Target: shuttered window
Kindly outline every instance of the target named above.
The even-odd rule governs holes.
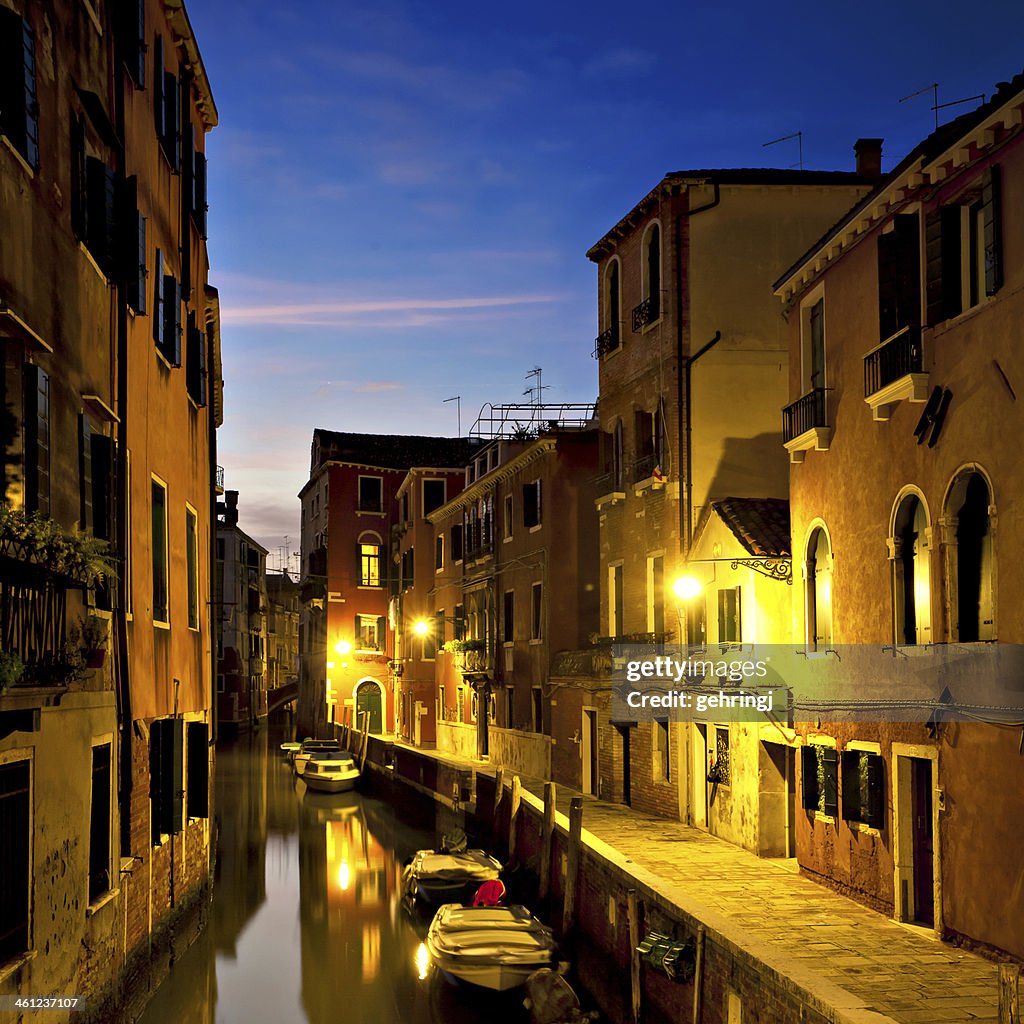
[[[140,89],[145,87],[146,46],[145,17],[145,0],[127,0],[121,6],[119,21],[119,33],[121,37],[122,51],[126,69],[135,85]]]
[[[189,817],[204,818],[209,817],[209,736],[207,724],[202,722],[188,722],[187,727],[187,810]]]
[[[837,817],[839,808],[839,757],[836,748],[813,744],[801,748],[801,783],[802,805],[805,809],[819,811],[828,817]]]
[[[98,158],[89,156],[86,159],[86,197],[85,244],[101,269],[109,277],[113,276],[115,265],[115,212],[116,180],[114,170]]]
[[[24,462],[25,498],[26,512],[36,512],[45,517],[50,516],[50,396],[49,377],[41,368],[33,364],[25,364],[23,372],[24,396],[23,400]]]
[[[886,340],[906,326],[919,326],[921,304],[919,259],[920,245],[918,216],[914,214],[895,216],[893,231],[878,236],[879,336],[879,340]]]
[[[30,852],[30,761],[22,760],[0,764],[0,864],[3,870],[3,883],[0,887],[0,963],[27,950],[29,942],[30,878],[29,872]]]
[[[162,836],[180,832],[183,824],[183,723],[180,719],[164,719],[153,722],[150,731],[150,785],[152,843],[158,845]]]
[[[0,7],[0,131],[33,169],[39,167],[38,131],[38,105],[36,87],[35,47],[34,34],[29,22],[5,7]]]
[[[195,151],[193,157],[192,192],[191,215],[201,237],[205,239],[207,235],[207,213],[208,209],[207,186],[207,159],[203,153]]]
[[[841,759],[842,791],[842,818],[852,822],[859,822],[874,828],[883,828],[885,804],[884,781],[884,760],[877,754],[854,750],[844,750]]]
[[[181,318],[182,300],[180,282],[172,275],[164,273],[162,277],[162,337],[158,347],[169,364],[173,367],[181,367],[182,322]]]
[[[92,748],[92,784],[90,818],[89,874],[89,902],[93,901],[111,889],[110,860],[111,802],[111,744],[105,744]]]
[[[203,407],[207,404],[206,353],[206,335],[197,325],[194,313],[189,313],[186,337],[186,384],[188,393],[194,403],[199,407]]]
[[[146,219],[138,209],[137,180],[135,176],[130,176],[122,182],[118,202],[118,259],[120,276],[124,286],[126,303],[137,315],[145,314],[147,310],[146,295]]]
[[[165,486],[154,478],[151,483],[151,508],[152,530],[151,540],[152,554],[152,577],[153,617],[156,622],[169,623],[168,582],[167,522],[167,494]]]
[[[186,506],[186,559],[187,581],[187,613],[189,629],[199,630],[198,535],[197,513],[191,508]]]
[[[162,252],[158,247],[155,256],[153,322],[153,335],[158,349],[162,351],[164,340],[164,264]]]

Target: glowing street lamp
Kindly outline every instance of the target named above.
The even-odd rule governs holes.
[[[430,630],[430,625],[428,621],[424,619],[419,619],[414,624],[413,629],[416,634],[417,635],[422,637],[427,635]]]
[[[679,577],[673,582],[672,589],[677,598],[683,601],[689,601],[693,600],[699,596],[703,590],[703,584],[695,577],[691,575],[684,575]]]
[[[350,641],[346,640],[339,640],[335,645],[335,651],[343,657],[351,653],[352,649],[352,645]]]

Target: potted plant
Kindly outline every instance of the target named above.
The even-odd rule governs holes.
[[[107,620],[98,616],[90,615],[84,621],[80,620],[79,636],[85,668],[96,669],[102,668],[105,660],[106,646],[109,629],[109,624]]]
[[[13,652],[0,651],[0,696],[12,686],[16,685],[24,674],[25,666],[18,654]]]

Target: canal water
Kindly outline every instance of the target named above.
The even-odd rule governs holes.
[[[454,986],[441,975],[421,966],[426,921],[412,919],[401,904],[400,881],[404,862],[416,849],[436,847],[438,836],[410,826],[390,805],[358,793],[327,795],[308,792],[279,753],[280,730],[271,727],[218,748],[216,784],[217,864],[209,926],[199,940],[177,961],[141,1019],[142,1024],[242,1024],[523,1024],[530,1018],[521,1005],[522,992],[497,994]]]

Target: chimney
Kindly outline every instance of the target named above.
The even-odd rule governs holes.
[[[227,490],[225,493],[225,503],[224,520],[225,524],[229,526],[236,526],[238,522],[238,490]]]
[[[856,141],[854,148],[856,159],[856,172],[859,176],[872,180],[877,180],[882,177],[881,162],[883,138],[861,138]]]

